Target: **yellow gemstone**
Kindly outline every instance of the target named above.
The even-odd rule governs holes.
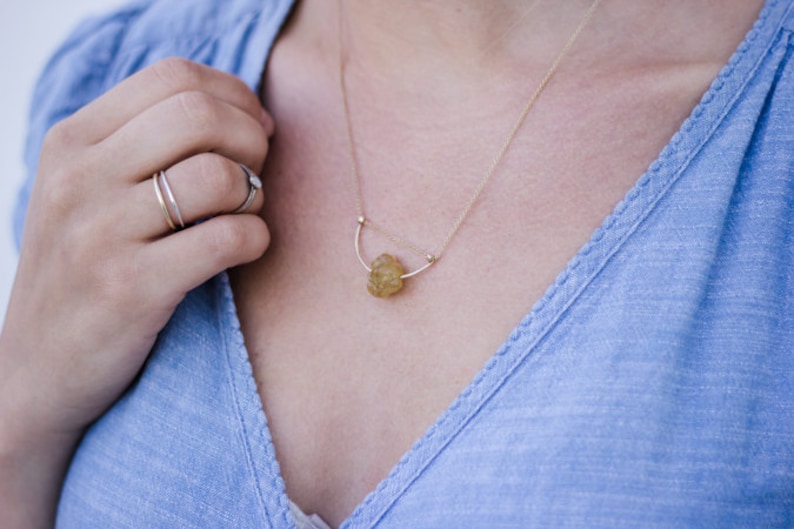
[[[404,269],[400,262],[394,256],[387,254],[381,254],[372,263],[367,287],[370,294],[376,297],[383,298],[387,297],[401,290],[403,283],[402,276],[404,273]]]

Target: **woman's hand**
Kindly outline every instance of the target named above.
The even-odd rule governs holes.
[[[254,94],[239,80],[222,72],[180,59],[167,59],[140,72],[54,127],[46,136],[27,215],[18,270],[0,340],[0,514],[0,527],[49,525],[64,469],[80,433],[118,398],[144,363],[156,337],[187,292],[224,269],[260,258],[270,241],[266,225],[256,214],[262,203],[261,191],[244,214],[228,214],[246,201],[250,185],[240,163],[257,173],[261,172],[273,126]],[[174,233],[168,226],[152,183],[152,175],[164,169],[184,222],[210,219]]]

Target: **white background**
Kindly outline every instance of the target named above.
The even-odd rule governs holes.
[[[22,158],[27,114],[30,104],[30,97],[34,84],[46,61],[58,45],[79,21],[89,15],[104,13],[121,4],[123,0],[0,0],[0,323],[4,319],[8,297],[13,279],[17,254],[13,241],[11,222],[14,201],[25,172]]]

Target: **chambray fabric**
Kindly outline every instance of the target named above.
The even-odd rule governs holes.
[[[773,528],[794,527],[794,60],[794,0],[769,0],[759,20],[679,132],[466,389],[346,521],[345,528]],[[241,334],[227,277],[223,274],[189,294],[162,333],[142,373],[125,395],[87,432],[71,464],[58,511],[57,528],[294,528],[289,506]],[[292,5],[287,0],[157,0],[138,3],[80,27],[49,64],[37,89],[26,156],[32,176],[45,130],[130,74],[164,56],[179,55],[235,73],[255,88],[270,47]],[[18,237],[32,177],[21,192],[15,225]]]

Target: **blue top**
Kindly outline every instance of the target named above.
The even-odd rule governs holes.
[[[347,528],[557,528],[794,527],[794,59],[794,0],[769,0],[757,23],[677,134],[477,376],[343,525]],[[242,337],[227,277],[223,274],[189,294],[163,332],[141,376],[119,402],[89,430],[71,464],[58,512],[58,528],[293,528],[288,501]],[[288,0],[171,1],[141,1],[113,15],[83,24],[48,65],[36,92],[27,157],[32,176],[45,129],[132,73],[164,56],[181,55],[237,74],[255,89],[270,47],[292,5]],[[16,225],[18,235],[30,184],[22,190]]]

